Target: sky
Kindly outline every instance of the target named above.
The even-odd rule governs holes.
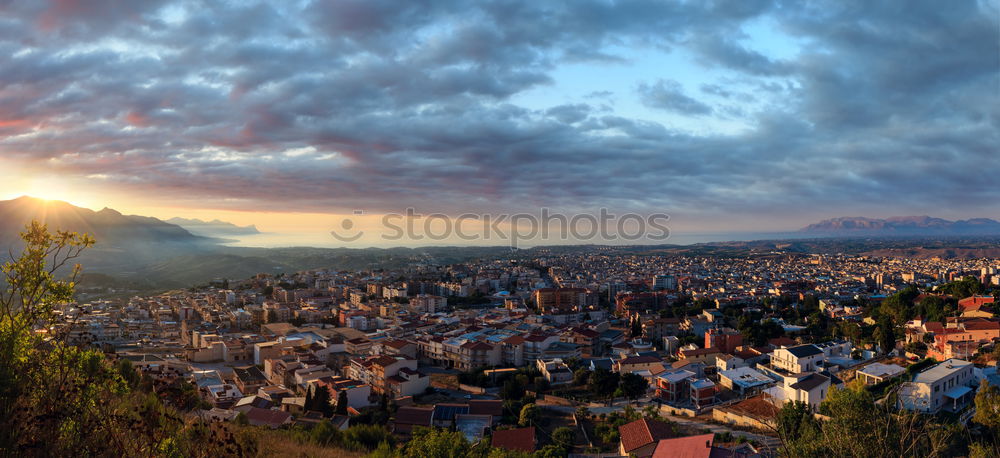
[[[602,0],[540,1],[348,0],[249,2],[149,0],[141,1],[0,1],[0,199],[28,195],[158,217],[220,218],[271,232],[322,235],[348,217],[373,225],[380,215],[412,208],[423,214],[504,214],[548,209],[572,215],[607,208],[619,213],[668,214],[675,233],[787,231],[830,217],[924,215],[948,218],[1000,217],[995,163],[1000,159],[1000,5],[991,0],[913,1]]]

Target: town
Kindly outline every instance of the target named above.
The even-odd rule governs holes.
[[[850,255],[813,255],[776,251],[736,257],[629,255],[593,248],[585,253],[557,254],[540,249],[445,266],[424,259],[401,269],[354,271],[315,270],[292,273],[263,273],[247,279],[216,279],[191,289],[156,295],[63,304],[56,327],[67,331],[70,343],[95,346],[133,370],[170,404],[205,422],[228,422],[270,429],[313,430],[376,427],[397,442],[436,428],[460,432],[469,444],[546,456],[772,456],[789,453],[777,418],[789,405],[800,406],[812,416],[830,415],[826,400],[851,386],[902,410],[965,426],[975,416],[977,391],[999,385],[1000,323],[994,303],[1000,282],[1000,259],[916,259]],[[371,451],[382,439],[366,444]]]

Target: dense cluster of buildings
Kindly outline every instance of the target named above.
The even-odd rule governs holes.
[[[903,325],[895,348],[880,348],[841,338],[817,340],[803,333],[805,322],[789,323],[769,309],[769,299],[783,298],[794,303],[809,295],[819,298],[820,311],[829,319],[864,323],[864,303],[874,304],[911,283],[934,295],[934,285],[971,275],[987,287],[999,283],[995,261],[909,260],[839,255],[807,256],[773,253],[736,259],[596,254],[535,257],[528,259],[491,259],[451,266],[418,264],[394,271],[346,272],[319,270],[284,276],[264,275],[196,291],[68,305],[61,310],[74,342],[101,344],[156,378],[189,380],[209,407],[206,414],[225,419],[243,411],[253,423],[278,427],[308,416],[307,400],[322,388],[332,402],[357,412],[387,397],[405,404],[433,391],[432,373],[535,366],[552,387],[571,383],[574,367],[640,375],[649,383],[645,402],[659,401],[671,413],[692,415],[714,410],[716,419],[739,426],[757,426],[767,405],[799,400],[817,408],[832,389],[856,378],[871,384],[912,375],[900,391],[901,404],[918,411],[959,410],[968,403],[981,378],[995,377],[995,372],[972,365],[971,358],[1000,342],[1000,323],[994,315],[992,295],[959,300],[956,312],[941,323],[917,319]],[[481,424],[495,406],[464,404],[443,412],[435,406],[411,406],[397,416],[401,430],[445,418]],[[786,335],[753,346],[724,310],[731,307],[753,312],[780,324]],[[924,341],[927,355],[943,362],[910,375],[903,367],[916,358],[905,345]],[[696,312],[677,313],[678,304],[702,304]]]

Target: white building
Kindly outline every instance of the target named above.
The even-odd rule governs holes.
[[[761,391],[765,388],[774,384],[774,380],[762,373],[747,367],[740,367],[732,369],[719,371],[720,385],[736,392],[743,396],[751,395]]]
[[[928,413],[935,413],[942,409],[953,411],[959,410],[969,403],[975,396],[974,386],[979,382],[974,375],[974,366],[971,362],[955,359],[949,359],[917,374],[911,382],[904,383],[900,388],[899,395],[899,402],[902,408]]]
[[[875,362],[857,371],[857,377],[861,378],[866,384],[871,385],[902,375],[905,371],[903,367],[893,364],[884,364]]]
[[[573,374],[569,368],[561,359],[557,359],[546,361],[540,359],[536,361],[536,365],[544,378],[551,384],[555,385],[560,384],[564,384],[572,382]]]
[[[779,402],[784,403],[796,401],[805,403],[809,405],[814,409],[818,410],[820,404],[827,396],[835,381],[839,384],[840,380],[836,380],[831,376],[815,373],[809,373],[797,378],[794,382],[787,377],[782,380],[779,385],[767,389],[766,393]]]
[[[786,347],[780,348],[774,351],[771,356],[771,363],[772,367],[794,374],[803,373],[822,370],[822,362],[825,356],[824,352],[818,347],[812,344],[806,344],[790,347]]]

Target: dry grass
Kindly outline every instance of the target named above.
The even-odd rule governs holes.
[[[308,443],[303,444],[283,434],[264,430],[259,436],[260,449],[257,456],[262,457],[290,457],[313,458],[358,458],[365,457],[365,453],[351,451]]]

